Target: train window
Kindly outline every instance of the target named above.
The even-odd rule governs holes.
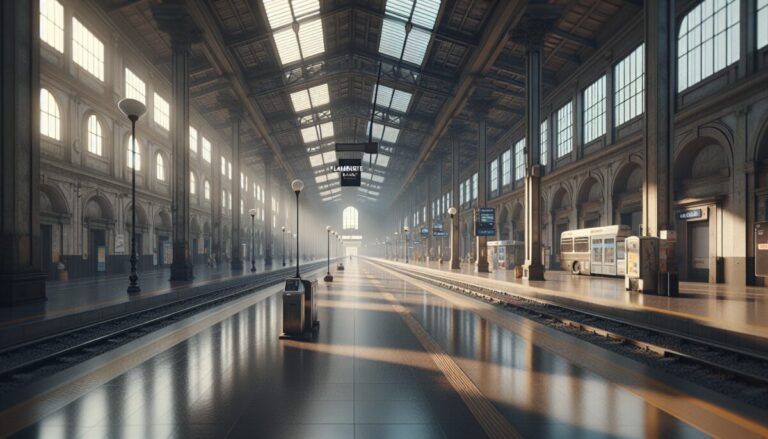
[[[616,257],[618,260],[622,260],[626,259],[625,254],[625,242],[623,241],[618,241],[616,244]]]
[[[574,252],[579,253],[589,253],[589,238],[587,237],[577,237],[579,238],[575,238],[574,248]]]
[[[610,264],[614,264],[615,248],[614,238],[606,238],[604,241],[604,263]]]
[[[573,252],[573,239],[571,238],[565,238],[561,240],[561,242],[560,249],[561,253],[569,253]]]

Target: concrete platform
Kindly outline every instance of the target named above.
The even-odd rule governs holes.
[[[262,260],[257,262],[255,274],[250,272],[250,264],[243,271],[232,271],[227,264],[214,269],[204,266],[195,266],[195,279],[191,282],[178,283],[169,281],[171,269],[167,268],[139,273],[139,283],[143,292],[131,297],[125,292],[128,285],[127,275],[117,275],[67,281],[52,281],[47,283],[48,300],[42,303],[0,308],[0,348],[21,343],[50,334],[74,328],[127,313],[152,308],[180,299],[207,293],[216,289],[232,287],[251,282],[264,273],[294,267],[295,262],[284,267],[279,263],[265,268]]]
[[[329,284],[320,283],[319,302],[320,334],[315,342],[278,340],[282,322],[278,286],[170,326],[71,369],[67,377],[54,377],[35,385],[43,394],[0,411],[0,436],[31,438],[41,437],[266,438],[351,438],[614,437],[757,437],[768,435],[767,416],[684,382],[673,382],[663,373],[493,306],[444,290],[420,285],[364,261],[354,261]]]
[[[477,273],[471,264],[463,263],[459,270],[450,270],[448,262],[411,262],[407,265],[403,262],[375,259],[380,262],[419,270],[425,273],[476,283],[523,296],[545,300],[588,312],[619,319],[653,328],[659,328],[750,352],[768,358],[768,288],[747,288],[742,291],[735,291],[722,285],[704,284],[685,282],[680,283],[680,297],[667,297],[625,291],[622,278],[590,276],[577,276],[561,271],[546,271],[544,281],[528,281],[515,278],[512,270],[500,270],[489,273]]]

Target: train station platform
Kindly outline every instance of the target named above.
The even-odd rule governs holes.
[[[315,341],[281,340],[280,286],[268,287],[236,301],[173,324],[35,384],[25,392],[1,396],[18,400],[0,410],[0,436],[20,437],[179,438],[213,437],[254,438],[416,438],[709,437],[767,437],[767,414],[685,382],[574,337],[487,304],[443,289],[420,286],[402,275],[365,260],[354,259],[329,285],[320,281],[318,311],[321,328]]]
[[[245,282],[263,274],[295,266],[295,262],[289,263],[284,268],[279,260],[265,268],[263,259],[256,262],[256,273],[250,273],[250,263],[244,263],[243,271],[232,271],[228,263],[215,267],[195,266],[193,282],[170,282],[170,267],[139,272],[139,282],[142,292],[133,296],[127,294],[128,274],[112,275],[100,277],[62,281],[48,281],[46,285],[48,300],[44,302],[19,305],[12,307],[0,307],[0,348],[71,328],[125,313],[156,307],[178,299]]]
[[[409,262],[375,259],[380,262],[475,283],[529,298],[541,300],[569,307],[581,311],[623,320],[650,328],[661,329],[689,337],[738,349],[766,358],[768,354],[768,289],[753,287],[738,291],[723,285],[680,282],[680,297],[670,297],[625,291],[623,278],[572,275],[566,272],[553,270],[545,272],[545,281],[529,281],[515,278],[514,270],[497,270],[490,273],[477,273],[473,264],[463,262],[459,270],[450,270],[448,262]]]

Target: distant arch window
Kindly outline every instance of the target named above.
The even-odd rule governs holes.
[[[87,138],[87,144],[89,152],[98,156],[102,156],[103,137],[101,124],[95,114],[88,117],[87,128],[88,133]]]
[[[205,200],[210,200],[210,193],[211,187],[210,189],[210,184],[207,180],[205,181],[204,182],[204,196]]]
[[[704,0],[690,11],[681,21],[678,37],[678,90],[682,91],[730,65],[739,59],[740,51],[739,44],[740,20],[739,2],[735,0]]]
[[[126,149],[127,159],[126,163],[129,169],[134,169],[134,154],[132,154],[134,146],[133,136],[128,136]],[[141,149],[140,144],[138,140],[136,140],[135,145],[135,169],[139,172],[141,169]]]
[[[158,153],[156,157],[156,168],[157,180],[161,181],[165,181],[165,172],[164,159],[162,155]]]
[[[191,172],[190,175],[190,193],[191,195],[195,195],[196,193],[196,178],[195,174]]]
[[[59,107],[57,102],[53,95],[46,89],[41,89],[40,96],[41,119],[40,122],[40,133],[43,135],[56,140],[61,140],[60,129],[60,119],[61,119]]]
[[[358,219],[358,211],[355,207],[349,206],[343,210],[343,229],[347,230],[348,229],[352,229],[356,230],[359,228]]]

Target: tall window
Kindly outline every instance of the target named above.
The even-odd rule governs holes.
[[[154,107],[154,121],[160,126],[166,130],[169,130],[170,124],[170,115],[169,106],[168,102],[155,92],[153,97]]]
[[[768,45],[768,0],[757,0],[756,10],[757,8],[757,48],[760,49]]]
[[[87,121],[87,147],[89,152],[98,156],[102,156],[102,148],[103,140],[101,123],[99,121],[96,115],[90,115]]]
[[[226,207],[227,197],[226,190],[222,190],[222,196],[221,200],[222,204],[222,209],[225,209]]]
[[[616,65],[614,70],[615,98],[615,126],[619,126],[639,115],[643,113],[644,109],[644,44],[641,45]]]
[[[40,38],[60,53],[63,53],[64,24],[63,7],[57,0],[40,0]]]
[[[146,103],[145,97],[146,91],[146,85],[144,81],[135,74],[129,69],[125,67],[125,97],[135,99],[143,103]]]
[[[583,94],[584,102],[584,143],[588,143],[596,139],[605,134],[606,130],[606,119],[605,114],[606,108],[606,77],[604,75],[584,90]]]
[[[204,189],[204,196],[205,200],[210,200],[210,192],[211,188],[210,187],[210,183],[206,180],[205,180],[203,185]]]
[[[205,161],[209,163],[211,162],[211,142],[203,136],[201,139],[202,152],[202,156]]]
[[[46,89],[41,89],[40,94],[40,109],[41,107],[40,133],[43,135],[56,140],[61,140],[60,125],[60,113],[58,105],[52,94]]]
[[[525,167],[525,161],[524,152],[527,139],[523,138],[514,145],[515,163],[515,170],[514,175],[516,181],[524,177]]]
[[[691,10],[683,19],[680,25],[678,37],[678,90],[682,91],[735,62],[739,59],[739,32],[740,28],[739,13],[739,0],[704,0]]]
[[[226,163],[226,158],[222,156],[221,159],[221,172],[222,176],[226,176],[226,172],[227,168]]]
[[[97,38],[73,16],[73,56],[73,61],[101,81],[104,81],[104,44]]]
[[[490,190],[493,192],[498,190],[498,158],[492,161],[490,165],[490,171],[489,169],[490,177]]]
[[[461,182],[460,185],[459,191],[460,205],[463,205],[465,202],[465,182]]]
[[[359,228],[358,217],[358,211],[355,207],[349,206],[343,210],[343,229],[347,230],[348,229],[352,229],[356,230]]]
[[[506,150],[502,155],[502,186],[510,184],[511,180],[511,150]]]
[[[560,158],[570,153],[573,148],[573,128],[572,105],[572,101],[570,101],[557,111],[557,157]]]
[[[231,180],[232,180],[232,162],[228,162],[228,179]]]
[[[190,125],[189,128],[189,147],[192,152],[197,153],[198,149],[198,133],[196,129]]]
[[[128,168],[133,169],[134,167],[134,157],[132,153],[134,145],[133,138],[132,136],[128,136],[127,143],[126,152],[127,161],[126,161]],[[136,150],[135,153],[135,169],[140,172],[141,169],[141,151],[140,144],[138,140],[136,140],[135,145]]]
[[[228,208],[231,212],[232,208],[232,194],[230,193],[228,193]]]
[[[194,173],[190,172],[190,193],[191,195],[195,195],[196,193],[196,177]]]
[[[475,201],[478,197],[478,173],[474,173],[472,177],[472,195],[471,199]]]
[[[548,133],[548,122],[545,118],[545,120],[541,122],[540,129],[540,163],[542,166],[546,166],[548,161],[548,148],[549,144]]]
[[[156,157],[156,176],[157,180],[161,181],[165,181],[165,172],[164,159],[163,157],[159,152]]]

